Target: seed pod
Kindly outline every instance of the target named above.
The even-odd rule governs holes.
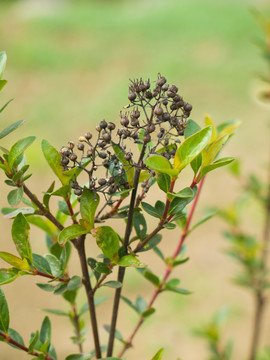
[[[74,194],[78,196],[80,196],[82,194],[82,190],[79,188],[78,188],[74,190]]]
[[[135,118],[139,118],[140,116],[140,111],[136,110],[134,110],[132,114],[133,117]]]
[[[62,158],[61,161],[61,165],[65,166],[68,165],[69,161],[69,159],[65,157],[66,158]]]
[[[139,120],[135,118],[131,120],[131,126],[136,127],[139,125]]]
[[[151,91],[146,91],[145,96],[147,99],[152,99],[153,97],[153,95]]]
[[[170,109],[172,110],[176,110],[177,108],[176,104],[174,103],[170,105]]]
[[[87,140],[90,140],[92,137],[92,133],[88,132],[86,133],[84,134],[86,135],[84,135]]]
[[[157,85],[161,87],[162,86],[166,83],[167,79],[166,78],[162,76],[163,77],[160,77],[157,81]]]
[[[75,161],[77,160],[77,155],[75,154],[71,154],[70,159],[70,160]]]
[[[103,136],[102,135],[104,141],[109,142],[110,142],[111,138],[111,135],[108,133],[104,133]]]
[[[98,180],[98,184],[101,186],[103,186],[107,184],[107,182],[105,178],[101,178]]]
[[[78,140],[78,141],[83,142],[87,141],[85,140],[87,139],[83,136],[80,136]]]
[[[165,98],[162,102],[163,105],[166,106],[168,105],[168,100],[166,99]]]
[[[168,85],[166,84],[165,84],[161,87],[162,91],[165,91],[165,93],[168,89]]]
[[[110,122],[109,121],[107,128],[110,130],[114,130],[116,126],[115,125],[114,123]]]
[[[136,98],[136,94],[134,92],[131,92],[130,94],[129,92],[128,99],[133,102]]]
[[[151,133],[155,131],[155,126],[156,125],[152,124],[148,126],[146,130],[147,130],[148,133]]]
[[[98,142],[98,146],[102,148],[104,148],[106,145],[106,141],[102,140]]]
[[[167,95],[169,98],[173,98],[175,95],[175,93],[170,90],[167,91]]]
[[[100,154],[99,152],[99,157],[103,159],[106,159],[107,155],[107,153],[105,152],[101,152]]]
[[[105,129],[107,126],[107,122],[104,120],[102,120],[99,125],[101,129]]]
[[[109,188],[109,193],[112,194],[116,192],[117,188],[115,185],[111,185]]]
[[[182,100],[180,96],[178,94],[174,96],[173,101],[176,102],[180,102],[178,101]]]
[[[170,121],[171,125],[176,126],[178,125],[178,121],[177,117],[173,117]]]
[[[138,139],[139,137],[138,133],[132,133],[131,136],[134,140]]]
[[[82,143],[78,143],[77,148],[79,149],[77,150],[83,151],[84,149],[84,144]]]
[[[158,116],[163,114],[163,110],[160,106],[156,106],[158,107],[155,107],[154,112],[157,116],[158,114]]]
[[[132,153],[128,152],[129,153],[126,153],[124,157],[126,159],[124,160],[130,161],[132,157]]]
[[[167,112],[162,115],[162,120],[165,121],[169,121],[170,119],[170,114]]]
[[[142,139],[144,143],[149,143],[151,140],[151,136],[149,134],[145,134],[147,135],[144,135]]]
[[[178,91],[178,87],[175,85],[171,85],[169,88],[170,91],[176,94]]]
[[[65,153],[68,149],[66,147],[62,147],[60,151],[60,154],[65,154]]]
[[[108,184],[113,184],[115,181],[114,177],[110,177],[108,181],[110,183]]]
[[[99,133],[101,130],[101,129],[100,125],[98,125],[97,124],[96,129]]]
[[[110,164],[109,160],[106,160],[102,163],[105,168],[109,168]]]
[[[184,102],[185,101],[181,100],[180,101],[176,103],[176,105],[178,108],[182,108],[184,106]]]
[[[127,117],[124,117],[120,119],[120,121],[121,125],[127,127],[129,124],[129,119],[128,121]]]
[[[144,81],[144,85],[145,89],[149,89],[150,87],[150,85],[149,81]]]
[[[90,149],[88,149],[87,152],[87,157],[89,158],[93,155],[93,151]]]
[[[70,150],[66,150],[64,153],[65,156],[68,157],[72,154],[71,153]]]
[[[124,129],[123,133],[125,137],[129,137],[131,133],[131,131],[127,129]]]
[[[188,112],[190,112],[192,109],[192,105],[188,103],[187,102],[184,106],[184,110]]]
[[[76,181],[71,181],[71,188],[74,189],[78,188],[78,182]]]
[[[74,142],[70,141],[68,143],[68,147],[69,149],[73,149],[75,145]]]

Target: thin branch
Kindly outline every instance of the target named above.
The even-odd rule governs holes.
[[[63,278],[61,277],[59,277],[59,278],[52,275],[51,275],[44,273],[41,272],[36,269],[32,274],[34,275],[38,275],[44,277],[54,280],[56,280],[62,282],[69,282],[70,280],[70,278],[68,276]]]
[[[182,233],[175,251],[172,257],[172,260],[175,260],[179,253],[188,234],[189,227],[195,211],[198,200],[202,188],[204,177],[199,184],[197,195],[194,200],[193,205],[189,213],[188,219],[185,227]],[[173,269],[172,265],[168,265],[165,272],[160,285],[154,292],[147,306],[146,310],[151,308],[156,299],[163,289],[164,284],[170,275]],[[120,359],[124,354],[132,345],[133,340],[140,327],[144,323],[145,319],[143,316],[140,316],[139,320],[131,334],[122,349],[118,355]],[[193,187],[196,185],[194,183]]]
[[[89,307],[90,317],[92,327],[92,331],[94,340],[95,350],[97,359],[101,358],[101,351],[99,339],[97,320],[96,316],[96,312],[94,302],[94,295],[91,284],[89,275],[87,262],[85,250],[85,234],[77,239],[75,245],[79,256],[82,272],[83,277],[82,281],[85,288],[86,293]]]
[[[83,352],[83,348],[81,340],[82,335],[81,334],[79,322],[79,316],[77,312],[77,310],[75,304],[72,305],[72,310],[74,322],[76,335],[78,343],[79,352],[82,354]]]
[[[19,349],[20,349],[26,352],[33,356],[38,357],[42,354],[46,360],[54,360],[49,355],[41,353],[36,351],[32,351],[29,353],[29,348],[23,345],[22,345],[13,339],[12,339],[10,335],[2,332],[1,330],[0,332],[0,338],[1,336],[4,340],[6,342],[12,345],[13,345]]]

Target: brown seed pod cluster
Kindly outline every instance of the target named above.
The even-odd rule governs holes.
[[[153,87],[149,80],[136,79],[130,82],[128,98],[129,102],[124,111],[120,112],[120,126],[118,127],[112,122],[101,121],[96,127],[96,135],[89,132],[79,137],[77,145],[71,141],[60,150],[61,158],[61,164],[64,170],[76,167],[87,172],[89,179],[89,189],[103,193],[110,203],[111,196],[117,192],[127,190],[133,185],[127,182],[126,171],[132,167],[140,167],[145,168],[139,161],[139,156],[133,155],[130,149],[130,141],[139,145],[139,153],[142,146],[147,147],[146,157],[155,153],[170,159],[174,156],[181,136],[183,136],[186,123],[192,109],[192,105],[184,101],[176,85],[168,85],[166,77],[159,75]],[[71,185],[75,194],[79,196],[83,190],[75,177]],[[153,172],[149,171],[149,177],[154,177]]]

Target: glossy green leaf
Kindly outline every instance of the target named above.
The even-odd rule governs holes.
[[[147,232],[147,224],[145,218],[141,212],[137,211],[135,211],[133,217],[133,223],[137,236],[139,239],[143,239],[145,236]]]
[[[124,343],[124,340],[122,335],[116,328],[115,333],[115,339],[119,340],[120,342]],[[110,325],[105,325],[103,326],[105,330],[109,333],[110,333],[110,329],[111,329]]]
[[[206,166],[201,170],[200,179],[204,176],[209,172],[214,170],[220,167],[221,167],[225,166],[229,164],[233,161],[234,161],[234,158],[230,157],[224,157],[226,158],[222,158],[218,160],[217,160],[210,165]]]
[[[141,205],[144,211],[145,211],[152,216],[158,218],[160,218],[160,215],[156,208],[155,208],[149,204],[145,202],[141,202]]]
[[[19,270],[15,268],[10,268],[8,269],[0,269],[0,285],[2,285],[7,284],[13,282],[16,278],[20,276],[20,270]]]
[[[19,188],[13,190],[9,192],[8,196],[7,197],[8,202],[10,206],[15,206],[19,204],[22,201],[23,197],[23,187],[19,187]]]
[[[45,140],[42,140],[42,150],[46,160],[53,171],[60,181],[61,181],[62,185],[67,185],[74,175],[77,169],[76,168],[68,170],[69,171],[63,171],[63,167],[61,165],[61,156],[57,150]]]
[[[30,227],[26,219],[23,214],[19,213],[15,218],[12,225],[12,237],[15,244],[18,252],[20,255],[22,259],[27,258],[29,261],[31,265],[32,262],[32,253],[31,246],[29,240],[29,233]]]
[[[0,132],[0,139],[1,139],[8,135],[22,125],[23,125],[24,121],[23,120],[19,120],[21,121],[18,121],[10,125],[6,128]]]
[[[201,166],[202,162],[202,155],[200,152],[200,154],[196,156],[194,160],[191,161],[190,165],[194,173],[194,176],[196,176]]]
[[[14,100],[15,99],[11,99],[5,103],[0,109],[0,113],[4,111],[4,110],[8,105],[10,102]]]
[[[201,128],[196,122],[191,119],[188,119],[187,121],[187,125],[184,131],[184,135],[186,139],[187,138],[196,133],[200,131],[201,129]]]
[[[12,167],[16,159],[31,145],[36,138],[35,136],[29,136],[29,137],[22,139],[15,143],[12,147],[9,153],[8,158],[8,162],[10,167]]]
[[[193,200],[196,195],[197,191],[197,187],[196,186],[193,190],[193,195],[192,197],[184,198],[175,197],[171,202],[170,204],[168,213],[171,214],[178,214],[183,212],[184,208]],[[182,218],[182,213],[181,215]]]
[[[118,288],[122,287],[122,283],[118,281],[109,281],[102,284],[102,286],[104,286],[112,288]]]
[[[217,214],[217,210],[214,210],[207,214],[198,221],[189,231],[189,233],[196,229],[196,228],[210,219],[215,215]]]
[[[145,163],[145,165],[154,170],[158,173],[168,174],[169,176],[173,177],[177,176],[178,173],[179,172],[174,169],[169,161],[169,160],[162,156],[158,155],[151,155],[144,161]]]
[[[97,262],[95,267],[94,270],[95,271],[99,273],[107,274],[111,273],[111,271],[109,267],[104,263],[100,262]]]
[[[45,218],[43,218],[39,215],[29,215],[31,216],[27,216],[27,221],[31,224],[41,229],[50,235],[54,236],[56,233],[57,229],[55,225]]]
[[[56,277],[60,276],[62,274],[63,270],[61,268],[61,264],[58,258],[55,256],[51,254],[46,254],[44,257],[47,261],[50,267],[52,275]]]
[[[0,92],[6,84],[8,82],[5,80],[0,80]]]
[[[116,156],[120,162],[124,165],[125,173],[126,171],[127,180],[129,184],[132,188],[133,184],[134,170],[134,168],[125,158],[125,154],[123,153],[121,149],[117,144],[113,144],[113,146],[112,146]]]
[[[171,286],[165,285],[164,290],[165,291],[169,291],[177,293],[183,295],[189,295],[192,293],[189,290],[182,288]]]
[[[47,312],[51,314],[57,315],[60,316],[69,316],[68,312],[62,311],[64,310],[50,309],[42,309],[42,311]]]
[[[14,340],[21,345],[25,346],[24,345],[24,342],[22,336],[15,330],[11,328],[9,328],[8,331],[9,336]],[[14,345],[9,343],[10,346],[16,349],[18,349],[18,347]]]
[[[93,356],[89,354],[72,354],[68,356],[64,359],[67,360],[92,360],[93,358]]]
[[[78,289],[74,289],[76,290],[68,291],[68,290],[63,293],[62,295],[65,300],[72,304],[74,304],[78,293]]]
[[[80,276],[78,276],[76,275],[72,277],[68,283],[67,289],[70,291],[71,291],[81,286],[82,284],[82,280]]]
[[[174,162],[174,167],[179,172],[189,164],[192,160],[196,158],[201,151],[206,147],[211,137],[212,133],[212,128],[213,127],[209,126],[205,128],[187,138],[179,147],[175,155]]]
[[[0,54],[0,79],[2,79],[3,75],[6,65],[7,60],[7,56],[5,51],[1,51]]]
[[[214,143],[212,142],[216,141],[217,137],[217,130],[213,122],[212,118],[208,115],[206,115],[204,121],[205,119],[205,125],[208,126],[212,126],[212,134],[211,138],[209,142],[209,144]]]
[[[38,254],[33,253],[33,266],[39,271],[43,273],[52,275],[51,269],[49,264],[45,257],[42,256]]]
[[[13,181],[16,182],[20,179],[24,177],[23,176],[29,168],[30,167],[27,163],[27,165],[23,165],[20,169],[13,177]]]
[[[90,230],[95,227],[94,226],[95,213],[99,203],[99,195],[96,193],[87,189],[84,189],[80,200],[80,212],[83,218],[89,226],[88,225],[87,229]]]
[[[158,174],[157,177],[157,183],[160,189],[166,193],[169,191],[171,183],[171,179],[169,175],[165,174]]]
[[[139,314],[139,310],[138,309],[135,305],[136,304],[131,303],[133,302],[127,298],[123,296],[121,296],[121,299],[130,307],[137,313]]]
[[[151,308],[147,309],[141,314],[143,318],[146,318],[150,316],[154,313],[155,313],[155,309],[154,308]]]
[[[28,263],[26,259],[22,259],[16,256],[6,252],[0,252],[0,258],[14,267],[18,269],[27,271],[31,271],[31,268]]]
[[[145,311],[147,307],[147,303],[145,299],[144,299],[140,296],[138,296],[135,301],[136,308],[137,308],[139,313],[141,314]]]
[[[164,349],[163,348],[159,350],[151,360],[161,360],[163,355]]]
[[[217,155],[226,143],[229,137],[229,135],[224,135],[224,136],[219,138],[211,144],[208,148],[203,150],[202,153],[202,168],[212,163],[215,159]]]
[[[50,292],[54,291],[55,287],[56,286],[48,283],[37,283],[36,285],[41,289],[45,291]]]
[[[194,197],[194,191],[189,187],[187,187],[183,189],[177,193],[168,193],[167,196],[171,201],[174,198],[190,198]]]
[[[58,243],[61,245],[63,245],[67,243],[69,241],[76,238],[77,237],[85,234],[88,233],[88,230],[87,230],[83,227],[81,225],[75,224],[70,226],[69,226],[62,230],[59,235],[58,239]]]
[[[8,306],[4,293],[0,287],[0,330],[4,332],[5,333],[7,333],[9,328],[9,311]]]
[[[220,124],[217,128],[219,138],[227,134],[230,135],[231,135],[236,128],[240,126],[241,122],[241,121],[236,119],[222,124]]]
[[[42,343],[43,344],[44,344],[48,341],[51,341],[51,323],[48,317],[46,316],[43,321],[41,327],[40,331],[40,335],[39,338]]]
[[[117,261],[117,263],[119,266],[126,267],[131,267],[142,268],[146,267],[146,265],[140,262],[139,259],[132,255],[128,255],[121,257],[119,261]]]
[[[31,334],[31,337],[29,345],[28,350],[29,353],[33,351],[37,342],[38,342],[39,338],[39,331],[37,331],[33,334]]]
[[[117,234],[111,227],[107,226],[103,226],[95,228],[91,231],[92,235],[96,238],[97,244],[100,248],[105,256],[110,259],[113,260],[117,261],[118,259],[119,242],[119,238]]]
[[[143,276],[153,284],[158,287],[160,284],[160,279],[154,274],[150,271],[149,270],[145,270],[143,273]]]

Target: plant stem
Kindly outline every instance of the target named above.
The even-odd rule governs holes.
[[[133,216],[139,180],[141,169],[146,147],[146,143],[144,143],[138,162],[138,167],[136,167],[134,178],[133,187],[134,188],[131,195],[130,205],[128,215],[123,245],[127,254],[127,250],[129,243],[130,235],[132,230],[132,226]],[[112,315],[110,329],[109,339],[108,344],[107,357],[112,356],[115,335],[116,325],[121,293],[122,287],[116,289],[115,294]],[[124,277],[125,273],[125,267],[119,267],[117,280],[123,284]]]
[[[83,350],[82,343],[80,342],[81,338],[81,335],[79,323],[79,318],[75,304],[73,304],[72,307],[72,311],[74,318],[74,322],[75,326],[76,336],[78,341],[78,345],[79,351],[82,355],[83,352]]]
[[[266,213],[262,244],[263,242],[263,247],[261,255],[260,279],[263,284],[259,284],[259,288],[255,293],[255,312],[253,324],[253,328],[249,360],[255,360],[259,343],[261,332],[262,323],[263,315],[265,304],[264,290],[261,285],[263,285],[264,278],[267,266],[267,260],[268,250],[270,239],[270,161],[269,161],[267,192],[266,202],[265,209]]]
[[[58,278],[52,275],[51,275],[44,273],[41,272],[36,269],[35,271],[34,269],[33,275],[37,275],[41,276],[54,280],[54,279],[61,282],[69,282],[70,280],[70,278],[68,277],[61,278],[63,277]]]
[[[182,233],[175,251],[172,257],[172,261],[177,257],[183,245],[185,238],[187,237],[190,224],[195,211],[195,210],[202,187],[204,179],[203,177],[199,185],[197,194],[194,200],[193,205],[191,208],[186,225]],[[168,265],[165,272],[160,285],[154,292],[147,306],[146,310],[151,308],[156,299],[163,289],[163,285],[170,275],[173,269],[172,265]],[[141,315],[137,324],[122,349],[118,355],[120,359],[128,349],[132,346],[132,342],[136,334],[143,323],[146,319]],[[194,183],[193,187],[196,185]]]
[[[38,351],[33,351],[29,353],[29,348],[25,347],[27,346],[22,345],[10,337],[11,336],[7,334],[0,331],[0,338],[1,336],[4,340],[6,342],[28,353],[33,356],[37,357],[43,353],[36,352]],[[49,355],[45,354],[43,354],[45,359],[48,360],[54,360]]]
[[[94,293],[93,293],[89,275],[87,262],[85,250],[85,235],[78,237],[75,245],[78,252],[79,257],[82,271],[83,279],[82,279],[85,289],[87,297],[89,307],[90,317],[95,348],[96,356],[97,359],[101,358],[101,352],[99,338],[97,322],[95,307],[94,302]]]
[[[66,201],[67,207],[68,205],[69,212],[72,218],[73,222],[73,224],[77,224],[76,216],[75,218],[74,216],[74,212],[70,201],[70,197],[68,197]]]

